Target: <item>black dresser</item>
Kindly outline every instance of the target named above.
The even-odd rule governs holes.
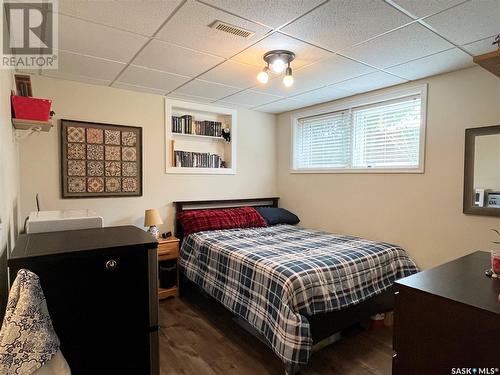
[[[395,301],[393,375],[448,374],[497,374],[500,367],[500,302],[498,298],[500,291],[500,279],[491,279],[484,276],[484,271],[490,267],[490,253],[478,251],[440,266],[419,273],[400,280],[396,282],[396,296]]]
[[[53,324],[61,342],[61,349],[74,375],[85,374],[158,374],[158,300],[157,277],[157,242],[148,234],[133,225],[103,228],[21,235],[8,261],[11,284],[20,268],[25,268],[39,275]]]

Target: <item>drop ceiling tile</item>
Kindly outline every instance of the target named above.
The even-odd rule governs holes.
[[[44,69],[41,74],[54,77],[67,75],[87,77],[87,78],[108,81],[112,81],[124,67],[126,64],[103,59],[91,57],[59,50],[57,51],[58,57],[58,69],[54,70]]]
[[[257,83],[256,77],[262,68],[229,60],[200,76],[200,78],[205,80],[219,83],[241,88],[242,89],[250,87]]]
[[[412,19],[381,0],[333,0],[317,9],[282,29],[286,33],[336,52],[412,21]]]
[[[239,15],[247,19],[258,22],[273,28],[279,27],[305,13],[326,0],[270,0],[241,0],[237,1],[231,0],[203,0],[204,2]]]
[[[156,38],[201,51],[228,58],[253,43],[270,30],[270,29],[218,10],[206,5],[192,0],[188,0],[182,7],[160,31],[157,35]],[[247,39],[210,28],[209,25],[217,20],[226,22],[246,29],[255,32],[255,35]]]
[[[349,96],[353,95],[353,93],[349,91],[331,86],[327,86],[319,89],[310,91],[306,93],[295,96],[292,99],[298,102],[302,107],[317,104],[335,100]]]
[[[171,73],[193,77],[224,61],[224,59],[219,57],[196,51],[156,40],[152,40],[138,55],[133,62],[134,65],[160,70]]]
[[[222,101],[226,103],[235,104],[244,106],[249,107],[253,107],[258,106],[269,103],[277,100],[281,97],[262,93],[250,90],[246,90],[223,99]]]
[[[382,68],[399,64],[448,49],[453,48],[453,45],[417,23],[410,25],[376,38],[347,50],[343,53],[347,56],[377,67]]]
[[[197,79],[190,82],[176,90],[175,91],[176,93],[194,96],[198,96],[214,100],[218,100],[233,94],[241,90],[241,89],[234,87],[211,82],[206,81]]]
[[[72,16],[140,34],[150,36],[155,32],[181,2],[181,0],[170,0],[166,1],[154,0],[143,1],[91,0],[82,1],[68,0],[59,0],[59,13]]]
[[[193,102],[198,103],[211,103],[214,101],[211,99],[198,96],[180,94],[180,93],[173,92],[173,93],[168,94],[168,98],[176,99]]]
[[[438,14],[425,19],[425,22],[451,41],[459,45],[465,44],[485,38],[492,35],[498,34],[500,21],[500,1],[496,0],[473,0]]]
[[[118,77],[117,81],[121,83],[161,90],[163,93],[170,92],[191,79],[188,77],[140,67],[134,66],[128,66],[124,72]]]
[[[362,93],[407,82],[408,81],[383,72],[375,72],[377,73],[372,73],[332,85],[332,87],[341,89],[349,91],[353,93]]]
[[[339,82],[356,77],[358,76],[376,71],[375,69],[355,61],[336,54],[335,56],[304,68],[297,72],[297,77],[302,79],[315,80],[321,80],[326,84],[330,84]]]
[[[301,103],[295,100],[289,99],[285,99],[277,101],[262,106],[253,108],[258,111],[272,113],[281,113],[293,110],[302,107]]]
[[[140,86],[118,82],[114,82],[111,87],[118,88],[133,91],[143,92],[158,95],[165,95],[165,91],[148,87]]]
[[[460,69],[473,66],[472,57],[457,48],[455,48],[450,50],[442,52],[406,63],[386,69],[390,72],[410,80],[414,80]]]
[[[497,35],[493,35],[484,39],[479,40],[462,46],[464,49],[475,56],[491,52],[493,52],[497,49],[496,45],[492,44],[496,36]]]
[[[424,17],[433,14],[437,13],[461,3],[468,0],[427,0],[423,1],[413,0],[392,0],[397,4],[418,18]]]
[[[99,57],[122,62],[128,62],[146,42],[148,38],[131,33],[77,19],[76,18],[59,15],[59,48],[63,50]]]
[[[249,104],[245,105],[246,104],[241,104],[231,103],[223,101],[217,101],[213,104],[219,105],[217,106],[231,107],[229,108],[241,107],[247,109],[253,109],[255,106]]]
[[[85,83],[93,85],[98,85],[107,86],[112,82],[109,80],[105,80],[97,79],[92,77],[75,75],[62,72],[55,70],[44,70],[41,75],[46,77],[59,79],[62,80],[74,81],[82,83]]]
[[[294,77],[294,85],[288,88],[283,85],[282,76],[273,79],[265,85],[259,84],[255,86],[254,90],[276,95],[285,96],[286,97],[342,81],[376,71],[375,69],[335,54],[334,56],[303,68],[293,73]]]
[[[264,66],[263,56],[267,51],[279,49],[289,50],[295,53],[296,56],[292,63],[292,68],[298,68],[312,63],[328,57],[333,54],[324,50],[299,41],[288,36],[278,33],[274,33],[242,52],[235,56],[232,60],[254,65],[259,67],[262,69]]]

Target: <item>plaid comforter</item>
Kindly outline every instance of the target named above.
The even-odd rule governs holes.
[[[179,263],[182,271],[186,276],[239,317],[243,318],[261,334],[284,362],[297,363],[307,363],[313,345],[307,316],[342,309],[358,303],[384,291],[398,279],[417,272],[417,268],[404,250],[397,246],[346,235],[338,235],[287,225],[277,225],[268,227],[197,232],[186,237],[182,244]]]

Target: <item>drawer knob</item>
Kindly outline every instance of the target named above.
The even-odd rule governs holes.
[[[116,269],[117,265],[117,262],[115,260],[111,259],[112,260],[108,260],[105,265],[106,269],[111,271]]]

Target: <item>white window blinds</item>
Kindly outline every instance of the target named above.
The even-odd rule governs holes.
[[[315,116],[300,118],[296,121],[293,150],[293,169],[298,170],[347,169],[382,169],[387,168],[406,169],[419,168],[420,158],[420,148],[422,132],[422,114],[421,95],[414,95],[363,106],[352,107],[345,110]]]
[[[343,111],[299,120],[299,125],[297,131],[297,157],[296,161],[299,168],[343,168],[349,165],[351,143],[345,141],[351,139],[350,111],[347,112]]]
[[[417,167],[419,162],[420,127],[421,123],[421,102],[419,97],[411,97],[354,109],[353,110],[354,143],[353,160],[353,166],[362,168],[381,167]]]

